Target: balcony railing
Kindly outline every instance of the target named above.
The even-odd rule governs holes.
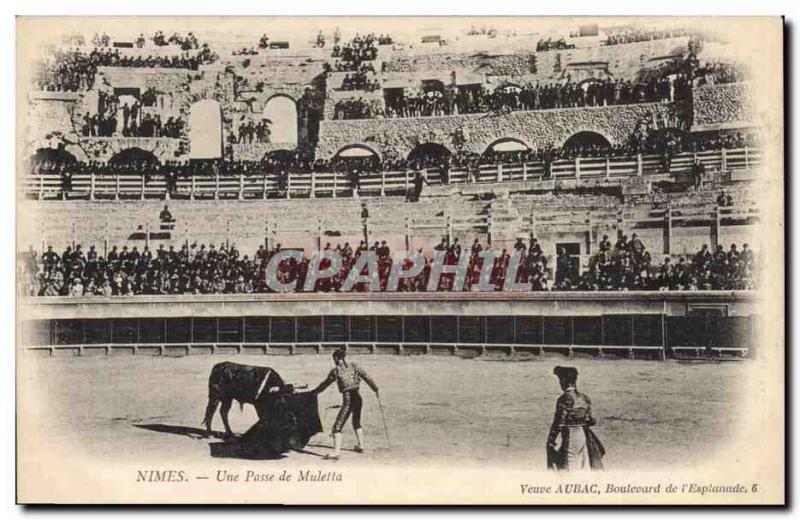
[[[68,198],[124,198],[143,199],[177,197],[195,199],[227,199],[296,198],[406,195],[412,189],[415,172],[410,170],[360,174],[357,188],[348,174],[336,172],[289,173],[284,179],[273,173],[243,175],[194,176],[177,180],[177,189],[168,194],[165,179],[160,175],[152,175],[147,183],[143,175],[98,175],[93,172],[76,174],[72,178],[71,189],[65,196],[61,177],[56,174],[26,174],[21,187],[25,196],[42,200]],[[597,180],[612,183],[635,177],[657,180],[687,181],[695,157],[703,163],[707,171],[718,170],[726,173],[748,171],[761,166],[763,153],[759,149],[741,148],[674,154],[668,166],[660,154],[643,154],[621,157],[594,157],[557,160],[551,163],[549,179],[546,174],[546,165],[539,161],[525,163],[482,165],[471,172],[461,167],[453,167],[446,176],[440,168],[430,168],[425,171],[429,185],[457,185],[514,182],[534,182],[546,180]]]

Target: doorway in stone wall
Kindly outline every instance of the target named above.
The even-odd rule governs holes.
[[[215,100],[201,100],[191,106],[189,115],[190,127],[189,137],[190,143],[190,159],[217,159],[222,157],[222,113],[220,103]]]
[[[282,148],[289,149],[296,149],[298,142],[298,115],[296,103],[292,98],[282,95],[276,95],[269,99],[265,106],[263,113],[263,119],[269,125],[270,135],[270,142]]]
[[[576,285],[579,277],[580,254],[581,246],[579,242],[571,242],[567,243],[556,243],[556,277],[555,281],[558,286],[568,280],[572,286]]]

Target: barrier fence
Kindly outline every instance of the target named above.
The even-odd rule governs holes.
[[[138,354],[162,355],[215,354],[309,354],[344,348],[357,353],[425,354],[484,354],[494,352],[507,354],[526,353],[541,354],[555,352],[570,356],[579,353],[657,358],[706,357],[749,357],[754,353],[754,316],[726,316],[703,312],[699,315],[673,316],[662,314],[619,314],[588,316],[520,316],[498,315],[476,316],[432,315],[408,316],[362,315],[274,316],[72,319],[29,320],[21,322],[24,349],[49,355]]]
[[[412,189],[415,174],[413,170],[360,174],[356,183],[347,173],[333,172],[288,173],[283,179],[280,174],[271,174],[196,176],[178,179],[176,188],[169,196],[196,199],[251,199],[285,197],[334,197],[359,195],[370,196],[405,195]],[[741,148],[675,154],[668,162],[662,155],[651,154],[622,157],[594,157],[556,160],[550,164],[550,178],[557,180],[604,179],[609,180],[664,175],[685,179],[690,172],[693,161],[698,158],[708,171],[719,170],[727,173],[750,170],[759,166],[763,160],[759,149]],[[148,178],[142,175],[99,175],[91,172],[75,174],[71,180],[70,198],[131,198],[135,199],[166,198],[167,186],[163,175],[153,175]],[[445,174],[440,168],[426,169],[427,182],[432,185],[478,183],[497,183],[513,181],[539,181],[547,179],[546,166],[542,161],[529,163],[482,165],[475,169],[453,168]],[[30,174],[25,176],[22,188],[24,195],[42,200],[63,197],[64,183],[58,174]]]

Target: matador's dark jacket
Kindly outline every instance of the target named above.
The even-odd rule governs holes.
[[[548,444],[554,444],[558,436],[562,432],[564,428],[572,426],[591,426],[595,425],[595,421],[592,415],[590,399],[585,395],[579,392],[573,387],[568,387],[557,400],[555,414],[548,438]]]

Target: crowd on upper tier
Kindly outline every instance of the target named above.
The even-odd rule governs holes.
[[[690,36],[694,37],[699,35],[698,31],[691,30],[686,28],[676,27],[671,28],[655,29],[627,29],[618,31],[608,34],[603,44],[608,46],[671,38]]]
[[[374,77],[374,73],[372,73],[372,77],[369,76],[367,71],[359,71],[344,76],[340,89],[341,90],[360,90],[370,92],[381,89],[381,83]]]
[[[333,119],[350,119],[443,116],[460,114],[583,107],[595,107],[641,103],[678,101],[688,98],[691,94],[693,79],[699,83],[735,81],[742,79],[741,72],[734,65],[717,63],[701,67],[691,59],[664,64],[653,74],[638,82],[628,80],[605,78],[577,82],[568,76],[566,81],[517,85],[510,84],[491,90],[484,86],[454,87],[447,88],[442,85],[431,85],[414,89],[386,89],[382,100],[357,97],[340,100],[335,104]],[[369,91],[379,88],[379,80],[370,78],[366,70],[345,78],[346,86],[342,89]]]
[[[340,45],[337,41],[332,48],[332,58],[341,60],[347,62],[359,63],[376,59],[378,52],[377,45],[384,44],[389,44],[393,41],[389,35],[377,35],[371,33],[366,35],[357,34],[351,41]]]
[[[595,107],[626,104],[682,100],[690,94],[690,83],[687,76],[679,74],[673,77],[652,78],[645,83],[636,83],[626,80],[603,79],[577,83],[568,79],[565,83],[527,84],[521,86],[507,86],[491,90],[484,88],[462,88],[421,90],[405,95],[387,97],[384,113],[371,114],[371,117],[414,117],[525,110],[537,110],[582,107]],[[345,110],[340,118],[349,120],[348,114]]]
[[[563,37],[558,39],[548,38],[543,38],[537,41],[536,50],[538,52],[556,50],[566,50],[575,48],[575,44],[567,44]]]
[[[180,47],[183,51],[194,49],[198,49],[200,46],[196,37],[191,31],[185,36],[175,31],[168,39],[162,30],[157,30],[150,39],[158,47],[171,45]],[[99,48],[110,47],[112,44],[112,39],[106,32],[95,33],[91,41],[93,46]],[[85,39],[80,35],[72,35],[67,43],[77,46],[85,46]],[[146,45],[148,38],[145,37],[143,33],[140,33],[134,42],[136,48],[142,48]]]
[[[96,295],[264,293],[273,291],[268,287],[266,270],[269,261],[281,248],[280,244],[270,249],[260,246],[253,256],[242,255],[234,244],[223,243],[217,248],[213,245],[185,244],[178,249],[161,245],[153,250],[149,246],[113,247],[102,255],[93,245],[85,252],[80,245],[69,247],[60,255],[50,247],[41,255],[31,248],[17,266],[27,296],[73,296]],[[738,290],[755,288],[755,256],[746,243],[740,251],[733,243],[726,252],[720,244],[712,253],[706,244],[693,256],[679,258],[675,263],[667,256],[659,266],[652,265],[649,251],[635,233],[629,240],[623,235],[613,246],[605,235],[586,269],[579,276],[578,259],[562,249],[557,253],[554,270],[535,237],[526,244],[520,238],[510,251],[497,251],[489,279],[497,291],[503,289],[512,252],[521,254],[516,283],[529,283],[533,291],[560,290],[621,291],[630,290]],[[391,251],[385,241],[375,241],[371,247],[362,240],[355,250],[346,242],[332,248],[329,242],[323,249],[337,252],[342,260],[341,268],[334,276],[317,280],[313,291],[338,293],[360,254],[366,251],[375,252],[381,289],[385,291],[392,264]],[[303,291],[310,262],[309,257],[299,261],[289,259],[278,263],[277,280],[283,284],[297,279],[296,291]],[[485,247],[476,239],[468,251],[469,260],[464,291],[469,291],[479,283],[483,259],[479,256]],[[421,249],[415,253],[424,259],[424,267],[418,276],[401,280],[398,291],[427,291],[433,255],[424,255]],[[443,255],[445,265],[457,265],[463,249],[456,239],[451,242],[444,239],[433,250]],[[437,290],[450,291],[454,289],[455,276],[446,273],[440,279]],[[358,292],[369,291],[366,283],[358,283],[352,289]],[[330,261],[324,258],[318,267],[322,270],[330,267]],[[406,259],[404,269],[412,267],[413,261]]]
[[[123,101],[112,91],[99,89],[97,99],[97,112],[93,113],[87,112],[83,115],[81,125],[81,134],[85,136],[93,136],[108,137],[120,135],[127,137],[166,137],[177,138],[183,136],[185,124],[182,118],[170,116],[163,122],[159,112],[151,113],[146,111],[142,108],[155,106],[157,95],[153,89],[147,89],[139,99],[133,97]]]
[[[171,56],[153,54],[145,56],[131,56],[117,48],[96,48],[88,52],[78,49],[63,50],[55,49],[47,61],[41,62],[34,81],[40,91],[79,91],[89,89],[94,85],[97,68],[104,66],[148,68],[184,68],[196,71],[200,65],[211,63],[217,59],[217,55],[205,44],[199,50],[193,48]]]
[[[697,86],[734,83],[746,80],[746,73],[741,67],[735,64],[723,62],[710,62],[695,71],[695,81]]]

